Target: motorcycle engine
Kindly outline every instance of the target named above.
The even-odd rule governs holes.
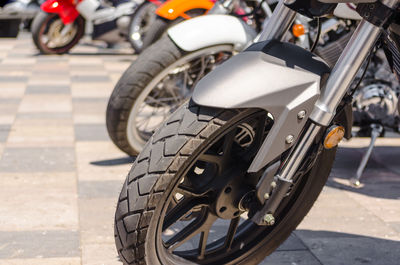
[[[321,29],[321,35],[319,43],[314,52],[320,57],[332,68],[336,63],[336,62],[346,46],[352,35],[353,31],[352,24],[348,20],[344,20],[332,18],[322,22]]]
[[[399,131],[400,125],[400,117],[398,112],[399,106],[400,85],[384,59],[382,52],[378,51],[373,58],[367,71],[366,76],[354,94],[353,108],[354,116],[354,124],[361,127],[366,127],[373,123],[378,123],[386,127],[391,128],[396,131]]]

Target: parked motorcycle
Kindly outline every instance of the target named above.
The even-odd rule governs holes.
[[[150,24],[145,36],[142,37],[143,39],[141,47],[137,52],[141,52],[148,47],[162,36],[170,26],[174,25],[180,22],[206,13],[213,7],[215,0],[168,0],[162,5],[157,8],[155,12],[156,16],[152,24]]]
[[[282,244],[308,212],[317,198],[327,179],[333,164],[338,143],[345,137],[351,137],[352,117],[352,81],[379,41],[383,45],[388,62],[395,74],[399,76],[400,36],[397,30],[398,0],[357,0],[357,11],[362,18],[341,55],[332,69],[314,54],[298,46],[281,41],[295,19],[298,12],[311,18],[318,18],[332,13],[340,0],[319,1],[315,0],[294,1],[282,0],[276,8],[270,21],[262,32],[258,42],[228,60],[204,77],[196,86],[191,100],[174,112],[153,135],[135,161],[123,187],[118,202],[115,219],[115,235],[118,252],[124,264],[185,264],[189,263],[212,264],[256,264]],[[215,233],[214,223],[228,225],[225,233]]]
[[[266,14],[270,12],[270,7],[265,5],[262,13],[257,9],[260,3],[253,1],[239,5],[239,1],[233,2],[228,6],[224,6],[225,1],[221,1],[210,11],[213,15],[202,16],[177,25],[168,31],[168,38],[162,38],[137,58],[125,72],[120,79],[113,91],[108,103],[106,121],[109,136],[120,149],[133,156],[138,154],[142,149],[144,145],[158,126],[191,95],[194,87],[201,78],[227,59],[245,48],[255,37],[265,18]],[[234,12],[234,10],[246,13],[256,12],[252,19],[244,20],[235,16],[221,15]]]
[[[69,0],[47,0],[41,6],[42,11],[35,17],[31,28],[33,40],[37,48],[44,54],[60,54],[67,53],[71,48],[75,46],[84,35],[85,29],[92,28],[91,37],[95,40],[101,40],[110,45],[120,42],[128,41],[131,35],[127,33],[130,27],[140,31],[143,21],[140,17],[135,18],[135,12],[142,1],[110,0],[109,4],[94,0],[81,0],[77,1]],[[131,25],[131,23],[137,23],[140,25]]]

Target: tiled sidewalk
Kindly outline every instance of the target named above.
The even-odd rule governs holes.
[[[113,216],[119,190],[132,162],[109,141],[105,127],[105,110],[109,94],[121,74],[135,58],[128,48],[123,55],[81,44],[68,55],[58,56],[38,56],[31,42],[30,35],[26,33],[16,39],[0,39],[0,264],[58,264],[120,264],[114,247],[113,230]],[[330,180],[312,211],[286,243],[262,264],[306,264],[400,264],[400,139],[381,139],[365,174],[364,187],[357,189],[349,187],[347,179],[354,174],[361,155],[367,144],[364,139],[355,139],[340,149],[336,165]]]

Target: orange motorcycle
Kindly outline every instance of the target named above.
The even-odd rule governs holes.
[[[169,27],[182,21],[198,16],[205,14],[214,6],[215,0],[169,0],[157,8],[155,12],[157,16],[153,23],[152,23],[143,37],[143,43],[141,51],[159,39],[166,31]]]

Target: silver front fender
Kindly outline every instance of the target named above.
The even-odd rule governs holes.
[[[223,44],[234,44],[236,50],[240,51],[249,45],[256,36],[256,32],[251,27],[247,25],[240,19],[229,15],[207,15],[191,19],[178,24],[172,27],[168,31],[168,35],[175,44],[184,51],[191,52],[206,47]]]
[[[195,103],[200,105],[221,108],[262,108],[271,113],[274,118],[274,124],[271,130],[250,167],[248,172],[256,172],[279,156],[283,152],[293,145],[301,131],[319,96],[321,79],[329,74],[330,69],[323,61],[304,49],[288,43],[283,43],[276,41],[256,43],[245,51],[227,61],[203,78],[196,87],[192,97]],[[288,136],[294,137],[294,142],[286,140]],[[298,115],[304,111],[304,115],[300,119]]]

